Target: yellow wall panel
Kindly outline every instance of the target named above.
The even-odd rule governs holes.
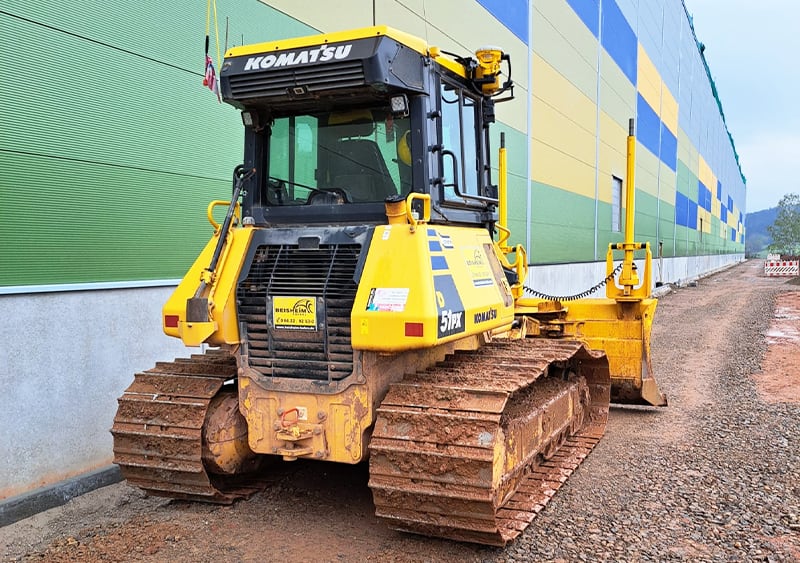
[[[597,39],[565,1],[548,1],[546,2],[531,2],[532,10],[532,30],[534,54],[542,58],[558,69],[580,90],[595,101],[597,92],[597,53],[599,48]],[[534,73],[532,77],[535,90],[539,88],[539,78]]]
[[[581,124],[576,122],[572,116],[534,96],[532,102],[533,138],[537,139],[594,167],[596,150],[595,124]]]
[[[535,91],[534,98],[538,98],[543,102],[569,116],[575,122],[585,128],[593,131],[596,126],[596,104],[540,56],[534,53],[532,70],[535,81]]]
[[[714,217],[720,218],[721,212],[721,202],[714,196],[712,196],[712,209],[711,211]]]
[[[733,210],[728,213],[728,219],[727,224],[732,228],[737,228],[737,225],[739,225],[738,220],[739,211],[738,206],[734,204]]]
[[[658,196],[660,200],[673,206],[675,206],[677,178],[677,173],[662,161],[660,165],[659,185],[660,187]]]
[[[475,0],[403,1],[391,0],[401,8],[410,8],[428,21],[427,36],[422,36],[429,44],[463,55],[473,54],[475,50],[487,44],[500,46],[511,58],[515,88],[515,99],[496,105],[496,114],[498,120],[524,133],[528,131],[527,115],[528,49],[524,42],[515,35]],[[394,25],[392,21],[386,21],[386,25]],[[375,2],[377,6],[384,2]]]
[[[702,208],[698,207],[698,211],[697,226],[698,230],[702,230],[703,233],[711,233],[711,213]]]
[[[600,105],[603,111],[607,112],[615,121],[625,124],[626,132],[628,119],[635,116],[637,99],[635,88],[606,51],[602,49],[600,59],[601,76],[600,81]]]
[[[565,114],[534,97],[533,104],[533,138],[540,141],[593,167],[595,166],[596,142],[594,128],[587,130],[571,120],[570,116]]]
[[[677,138],[678,132],[678,103],[664,82],[662,82],[661,99],[661,119],[667,127]]]
[[[593,163],[586,163],[535,138],[532,141],[532,180],[556,187],[593,199],[595,192],[595,169]]]
[[[263,2],[300,21],[325,33],[335,31],[365,27],[373,25],[372,14],[372,0],[339,0],[334,10],[329,7],[322,9],[319,3],[293,0],[270,0]],[[387,26],[392,24],[388,21]]]
[[[531,100],[532,124],[532,137],[543,152],[539,153],[533,148],[532,175],[533,179],[594,198],[595,178],[594,170],[597,150],[595,133],[596,129],[596,105],[576,87],[539,56],[534,55],[533,71],[537,86],[536,93]],[[549,158],[541,158],[543,154],[551,155],[566,168],[571,167],[575,170],[558,169]]]
[[[655,111],[659,116],[661,109],[661,77],[642,45],[638,43],[638,80],[637,89],[642,96]]]
[[[679,128],[678,133],[678,157],[689,169],[697,178],[698,175],[698,165],[699,153],[683,129]]]
[[[598,166],[600,179],[598,187],[598,196],[600,201],[611,204],[612,198],[612,183],[608,180],[613,176],[626,181],[626,155],[627,129],[615,121],[605,112],[600,113],[600,135],[599,158]]]
[[[636,153],[636,157],[635,184],[636,188],[649,194],[655,197],[658,195],[658,172],[660,164],[660,159],[644,148],[644,146],[637,142]]]
[[[706,162],[702,155],[698,155],[698,178],[712,193],[716,193],[717,180],[710,167]]]
[[[376,21],[379,25],[384,24],[429,41],[426,37],[428,30],[423,15],[422,1],[406,1],[402,2],[392,1],[384,1],[375,3]]]

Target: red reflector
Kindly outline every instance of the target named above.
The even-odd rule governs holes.
[[[416,337],[423,337],[423,330],[424,326],[423,323],[413,323],[405,322],[405,336]]]
[[[179,316],[177,315],[164,315],[164,323],[165,327],[174,328],[178,328]]]

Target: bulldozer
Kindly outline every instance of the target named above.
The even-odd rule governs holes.
[[[219,73],[223,100],[240,110],[244,131],[244,162],[233,171],[231,199],[211,201],[206,212],[214,233],[163,308],[163,330],[197,352],[136,374],[119,403],[112,430],[115,460],[128,482],[154,495],[225,504],[257,493],[264,460],[369,463],[369,481],[378,517],[396,530],[501,547],[520,534],[603,436],[611,402],[666,406],[650,366],[650,331],[657,301],[650,297],[650,245],[634,242],[633,124],[629,135],[625,239],[608,247],[606,298],[539,297],[527,286],[528,258],[523,245],[509,243],[505,139],[491,149],[496,104],[514,97],[510,56],[497,47],[485,47],[466,57],[450,53],[388,26],[373,27],[229,48]]]

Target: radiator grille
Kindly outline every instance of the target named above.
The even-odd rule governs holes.
[[[233,75],[229,78],[232,97],[236,100],[285,96],[290,89],[296,87],[302,87],[309,93],[356,87],[365,85],[365,78],[362,61],[352,61],[326,64],[308,67],[301,66],[267,70],[245,74]]]
[[[353,354],[351,344],[350,317],[357,287],[353,279],[361,245],[320,245],[319,250],[300,250],[297,246],[287,245],[260,246],[256,252],[247,277],[238,287],[239,322],[245,324],[250,366],[265,375],[320,380],[339,380],[353,372]],[[324,327],[318,331],[274,329],[270,325],[269,297],[290,296],[315,297],[322,306],[317,308],[318,320],[324,322]]]

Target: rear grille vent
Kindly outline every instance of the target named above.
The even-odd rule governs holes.
[[[353,279],[361,245],[320,245],[319,250],[301,250],[295,245],[281,245],[260,246],[255,253],[247,278],[238,287],[239,322],[245,324],[250,366],[265,375],[320,380],[339,380],[353,372],[353,353],[351,345],[350,317],[357,287]],[[323,325],[317,330],[278,329],[271,326],[271,299],[279,296],[295,296],[315,299],[317,322]]]
[[[293,88],[302,87],[308,93],[315,93],[337,89],[351,88],[365,85],[365,78],[362,61],[350,61],[311,66],[301,66],[266,70],[245,74],[231,75],[229,79],[232,97],[238,100],[284,96]]]

